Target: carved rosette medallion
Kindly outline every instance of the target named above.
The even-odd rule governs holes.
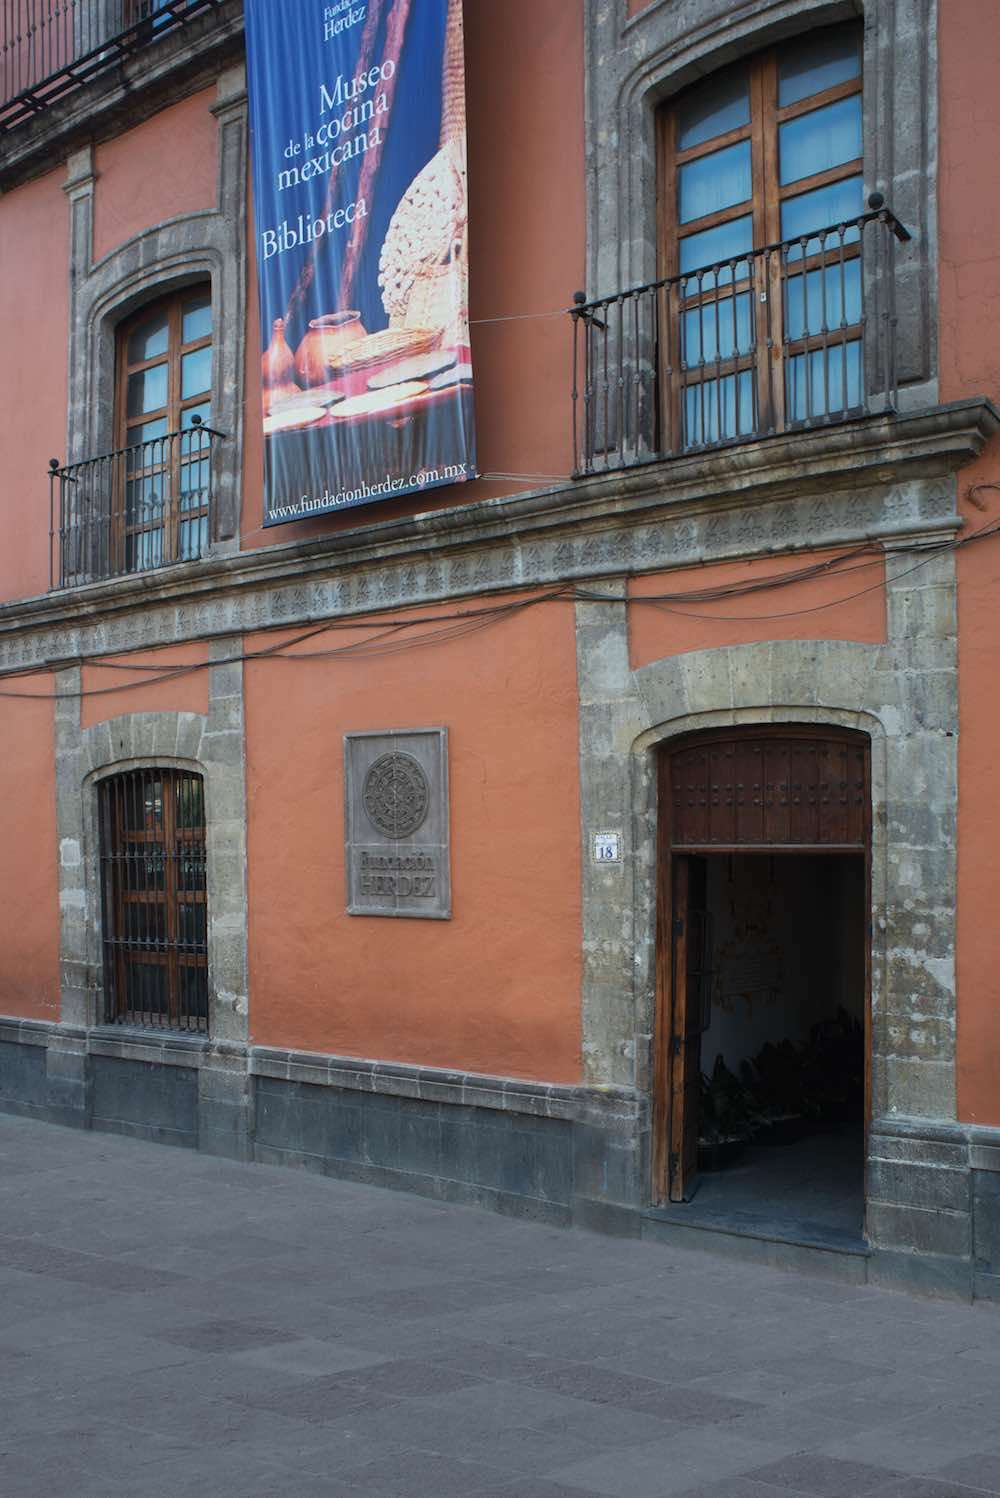
[[[427,817],[430,803],[430,789],[427,777],[417,759],[405,752],[393,751],[376,759],[365,776],[362,796],[365,813],[374,827],[386,837],[396,839],[408,837],[418,830]]]

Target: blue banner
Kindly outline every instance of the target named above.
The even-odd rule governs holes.
[[[465,95],[461,0],[245,0],[258,285],[261,315],[265,469],[264,524],[283,523],[475,477],[475,457],[468,305]]]

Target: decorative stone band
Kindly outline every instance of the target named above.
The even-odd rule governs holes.
[[[0,1016],[0,1042],[42,1047],[67,1047],[92,1055],[195,1069],[244,1067],[248,1075],[389,1096],[461,1105],[607,1127],[630,1125],[641,1130],[647,1119],[646,1097],[634,1089],[535,1082],[513,1078],[275,1048],[249,1046],[202,1037],[109,1026],[87,1029],[42,1021]],[[0,1075],[0,1108],[3,1112],[3,1089]]]
[[[977,455],[1000,424],[1000,413],[983,397],[894,418],[870,417],[835,429],[790,434],[709,454],[649,465],[527,495],[485,500],[414,519],[378,522],[316,540],[215,558],[154,573],[0,606],[0,673],[169,643],[512,589],[537,587],[575,578],[600,578],[795,550],[917,535],[952,534],[959,528],[952,473]]]

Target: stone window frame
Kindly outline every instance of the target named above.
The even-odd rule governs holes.
[[[81,666],[65,667],[56,676],[55,748],[57,773],[56,814],[59,854],[61,1020],[64,1025],[108,1028],[116,1033],[130,1027],[102,1024],[105,1010],[100,851],[99,785],[114,775],[137,769],[181,769],[203,777],[205,800],[209,1012],[209,1042],[248,1042],[247,851],[242,636],[214,640],[209,649],[207,714],[178,711],[135,712],[81,727]]]
[[[213,448],[213,500],[209,554],[237,551],[242,488],[247,276],[246,215],[246,104],[245,71],[241,64],[220,75],[213,107],[219,130],[216,208],[189,213],[148,227],[95,262],[93,258],[94,199],[97,181],[92,147],[85,147],[69,159],[65,186],[70,208],[70,297],[68,355],[67,460],[71,465],[115,450],[115,390],[119,325],[143,306],[189,285],[208,281],[211,287],[213,332],[212,424],[225,438]]]
[[[668,99],[701,77],[805,31],[863,17],[863,144],[865,193],[879,192],[912,235],[910,243],[895,245],[896,349],[899,410],[935,405],[938,398],[937,297],[937,0],[774,0],[655,0],[631,17],[625,0],[585,0],[585,40],[588,296],[606,295],[649,282],[657,277],[657,112]],[[866,287],[866,297],[877,307],[877,285]]]

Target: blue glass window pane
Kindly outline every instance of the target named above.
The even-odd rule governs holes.
[[[786,330],[788,338],[795,339],[815,333],[856,325],[861,319],[861,261],[856,257],[842,266],[838,263],[788,278],[786,289]]]
[[[684,314],[682,320],[682,358],[686,367],[751,352],[754,342],[751,318],[752,304],[749,293],[741,293],[736,296],[720,297]]]
[[[182,356],[181,363],[181,398],[185,399],[209,391],[211,384],[211,364],[212,352],[210,347],[206,347]]]
[[[779,128],[780,183],[784,185],[859,158],[862,152],[861,96],[854,95],[783,123]]]
[[[862,343],[860,339],[850,343],[795,356],[786,361],[786,414],[789,421],[804,421],[808,419],[842,414],[847,411],[859,409],[862,404]]]
[[[704,446],[753,434],[755,427],[752,373],[748,370],[737,375],[729,375],[720,380],[711,379],[687,386],[684,392],[684,443],[686,447]]]
[[[168,429],[166,417],[161,417],[149,422],[143,423],[140,427],[132,429],[129,435],[129,444],[140,442],[146,442],[165,437]]]
[[[168,370],[165,364],[130,375],[127,386],[127,416],[133,417],[165,407],[167,403],[168,381]]]
[[[788,45],[780,55],[778,102],[781,108],[861,75],[860,31],[853,27],[849,29],[837,28],[819,31]]]
[[[825,228],[860,216],[863,211],[863,179],[860,175],[784,200],[781,211],[781,233],[784,240],[798,239],[813,230]],[[859,231],[854,227],[844,234],[844,244],[858,242]],[[824,248],[831,251],[839,249],[839,237],[834,235],[827,237]],[[807,254],[818,253],[821,247],[819,239],[809,239],[806,249]],[[796,245],[789,252],[789,260],[800,257],[801,247]]]
[[[679,242],[680,272],[685,272],[733,258],[752,249],[752,215],[747,215],[710,229],[684,237]],[[744,266],[739,273],[746,274],[748,269]],[[731,279],[731,271],[725,274]]]
[[[748,79],[745,67],[719,74],[693,88],[688,97],[680,102],[677,112],[677,149],[682,150],[701,144],[733,129],[748,125],[750,120]]]
[[[168,327],[166,315],[161,312],[144,322],[129,335],[127,349],[127,361],[130,365],[148,360],[166,354],[168,345]]]
[[[682,166],[678,173],[678,204],[679,222],[686,223],[743,202],[750,198],[752,191],[750,142],[746,140]]]
[[[184,303],[182,314],[182,343],[187,344],[211,334],[211,298],[209,290],[205,290],[196,294]]]

